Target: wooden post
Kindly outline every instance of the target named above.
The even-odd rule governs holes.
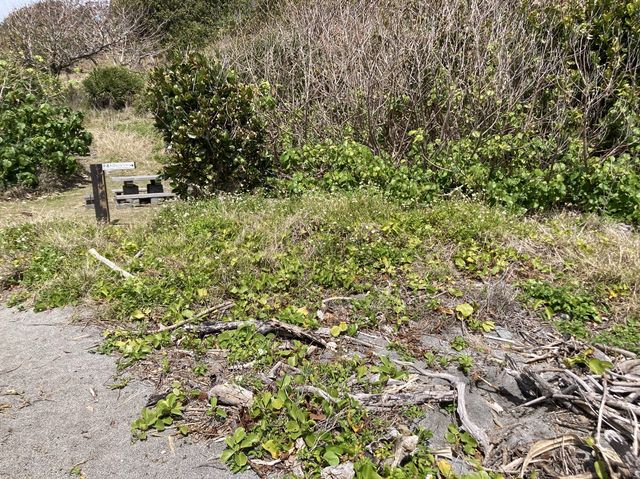
[[[110,214],[109,210],[107,190],[105,174],[103,170],[102,164],[91,164],[90,169],[93,191],[94,205],[97,222],[101,222],[110,223]]]

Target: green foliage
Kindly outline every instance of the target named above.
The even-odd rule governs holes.
[[[464,374],[468,375],[472,371],[474,364],[473,358],[469,355],[465,354],[459,354],[456,358],[459,368]]]
[[[208,59],[202,55],[194,54],[174,61],[167,66],[154,69],[150,75],[148,93],[150,108],[154,115],[156,127],[161,131],[170,153],[162,174],[171,180],[175,192],[181,196],[198,196],[209,195],[221,190],[245,189],[254,185],[268,174],[269,167],[265,145],[266,132],[261,113],[271,105],[270,87],[266,82],[259,86],[243,83],[234,71],[224,68],[220,62]]]
[[[640,354],[640,320],[637,318],[627,318],[624,323],[612,325],[611,327],[604,331],[600,331],[594,338],[594,342],[625,348],[638,354]]]
[[[461,336],[457,336],[451,341],[450,345],[454,350],[459,352],[466,348],[468,345],[467,341]]]
[[[268,8],[270,2],[261,0],[122,0],[116,0],[117,4],[131,5],[135,9],[145,12],[143,23],[144,30],[153,33],[157,32],[161,35],[164,46],[170,50],[196,50],[205,46],[222,31],[235,27],[237,23],[241,23],[245,18],[250,19],[256,11],[264,12],[264,8]]]
[[[277,191],[287,194],[298,194],[311,189],[319,189],[329,191],[354,190],[360,188],[375,188],[392,197],[408,203],[424,202],[432,200],[437,189],[432,181],[430,172],[404,162],[397,164],[386,154],[377,155],[368,147],[351,139],[347,139],[339,144],[329,140],[322,143],[310,144],[297,148],[288,148],[280,157],[281,174],[283,178],[276,181],[274,185]]]
[[[569,366],[581,365],[586,367],[590,370],[592,374],[601,375],[607,370],[612,368],[613,364],[608,361],[601,360],[593,356],[593,349],[589,348],[565,360],[565,363]]]
[[[575,321],[582,323],[594,322],[597,323],[601,322],[601,318],[600,307],[589,294],[574,287],[566,285],[556,286],[543,281],[535,280],[529,280],[523,284],[524,293],[530,298],[534,300],[534,309],[542,308],[543,312],[547,319],[551,319],[557,315],[565,315],[565,320]]]
[[[455,424],[449,424],[445,438],[450,444],[456,448],[461,449],[464,454],[472,456],[476,455],[478,444],[476,440],[472,435],[465,431],[460,431]]]
[[[50,76],[32,69],[25,69],[0,59],[0,80],[4,86],[0,95],[0,186],[0,190],[16,185],[32,188],[38,186],[44,176],[52,175],[59,179],[77,172],[80,167],[74,156],[88,154],[92,136],[84,130],[82,123],[83,116],[59,104],[60,92],[58,83]]]
[[[144,80],[141,75],[122,66],[98,66],[92,70],[83,82],[84,89],[86,90],[91,105],[97,108],[106,108],[121,109],[133,104],[137,95],[141,93],[144,85]]]
[[[160,432],[173,425],[174,419],[182,416],[184,404],[184,393],[180,387],[180,383],[174,383],[172,391],[163,399],[159,400],[155,407],[151,408],[142,408],[141,416],[132,423],[131,430],[134,438],[141,440],[146,440],[149,429],[155,429]],[[188,429],[181,425],[178,429],[183,434],[188,434]]]

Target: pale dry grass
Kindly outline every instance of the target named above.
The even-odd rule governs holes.
[[[136,162],[135,174],[157,174],[160,168],[158,158],[162,151],[162,141],[153,128],[151,119],[137,115],[131,110],[125,110],[120,112],[112,111],[104,111],[92,112],[87,118],[88,128],[94,136],[91,162],[97,158],[102,162]]]
[[[609,297],[611,306],[610,319],[623,322],[626,318],[640,317],[640,233],[627,225],[594,215],[580,215],[563,211],[546,220],[532,218],[526,221],[532,232],[529,239],[517,242],[516,248],[543,258],[544,262],[551,267],[554,274],[562,273],[567,279],[592,290],[600,290]]]
[[[137,168],[132,172],[112,172],[111,177],[121,174],[156,174],[160,168],[158,158],[162,151],[162,141],[153,129],[151,119],[137,114],[132,109],[120,111],[92,111],[87,113],[85,124],[93,136],[90,156],[79,160],[86,171],[85,175],[87,179],[85,184],[62,192],[18,200],[0,201],[0,228],[27,223],[40,223],[55,220],[72,220],[87,224],[95,222],[94,210],[84,207],[84,196],[91,193],[91,186],[88,179],[88,165],[92,163],[135,161]],[[123,223],[141,222],[155,211],[154,207],[116,209],[111,203],[111,219]],[[108,188],[113,189],[122,186],[109,181]]]

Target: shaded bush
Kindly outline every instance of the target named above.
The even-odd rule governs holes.
[[[108,66],[104,67],[97,67],[91,71],[87,78],[82,82],[87,94],[90,102],[94,107],[120,109],[133,104],[137,96],[142,90],[144,85],[144,81],[141,75],[122,66]]]
[[[146,12],[142,25],[147,32],[159,33],[166,48],[182,51],[201,48],[225,30],[233,30],[243,23],[253,21],[261,17],[262,13],[272,7],[279,0],[115,0],[111,3],[116,4],[135,11],[140,10]]]
[[[157,68],[151,73],[148,94],[149,106],[155,117],[155,125],[161,132],[168,147],[169,157],[163,168],[163,175],[172,181],[175,192],[182,196],[200,196],[212,194],[219,190],[227,191],[247,188],[259,183],[269,172],[266,145],[266,134],[262,112],[271,105],[272,99],[269,94],[269,85],[265,83],[259,86],[242,82],[233,70],[225,69],[219,62],[208,59],[202,55],[191,55],[165,66]]]
[[[0,83],[4,84],[0,97],[0,190],[16,185],[32,188],[38,186],[42,175],[61,177],[74,173],[80,168],[75,156],[88,154],[92,136],[85,131],[82,124],[83,115],[60,105],[60,90],[57,81],[48,75],[29,69],[24,69],[5,61],[0,60]]]

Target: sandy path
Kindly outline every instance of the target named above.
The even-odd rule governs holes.
[[[121,391],[109,389],[115,370],[114,358],[88,352],[101,339],[96,329],[70,324],[74,312],[68,308],[41,313],[21,312],[0,306],[0,478],[33,479],[69,478],[71,469],[77,464],[86,479],[117,478],[247,478],[253,475],[231,475],[217,460],[221,445],[190,444],[189,440],[174,439],[171,445],[168,437],[152,438],[144,442],[131,443],[130,426],[152,392],[152,387],[141,382],[132,382]]]

